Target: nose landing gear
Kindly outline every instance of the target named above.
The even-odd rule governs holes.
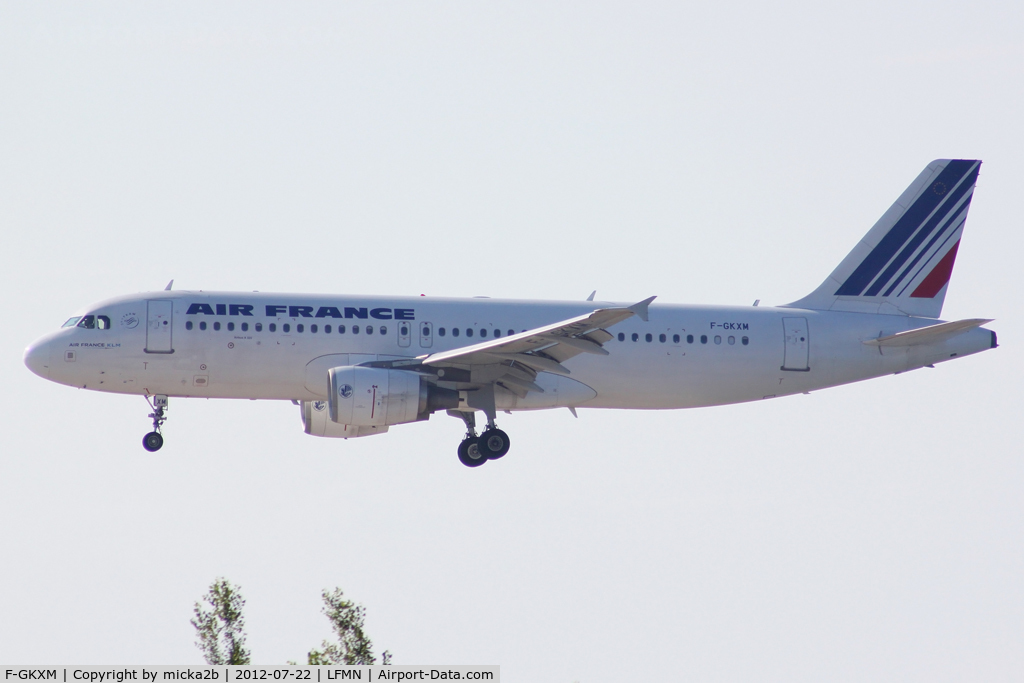
[[[143,438],[143,447],[150,452],[154,452],[160,449],[163,444],[163,438],[161,434],[155,431],[146,434]]]
[[[153,431],[144,436],[142,441],[144,449],[150,452],[156,452],[162,447],[164,440],[160,432],[163,422],[167,419],[165,413],[168,406],[168,397],[164,395],[156,395],[151,402],[148,395],[146,399],[153,411],[148,417],[153,418]]]

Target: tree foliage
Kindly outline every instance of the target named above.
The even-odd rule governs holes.
[[[332,591],[324,590],[322,596],[324,603],[323,612],[328,618],[337,637],[337,643],[323,641],[321,650],[311,650],[308,654],[308,665],[371,665],[376,663],[372,642],[365,632],[365,608],[345,599],[343,592],[339,587]],[[386,665],[391,664],[391,654],[386,650],[381,656],[381,664]]]
[[[194,617],[190,620],[197,633],[196,645],[202,652],[208,665],[250,665],[250,651],[245,648],[244,616],[242,612],[245,602],[240,593],[240,588],[221,577],[212,583],[208,592],[204,597],[205,605],[197,601],[194,606]]]

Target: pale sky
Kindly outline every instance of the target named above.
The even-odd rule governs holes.
[[[1024,175],[1024,14],[1013,2],[681,3],[24,3],[2,0],[0,11],[0,276],[7,332],[0,339],[0,663],[202,664],[189,621],[192,605],[218,575],[242,586],[253,658],[268,665],[298,659],[330,634],[319,591],[337,586],[368,609],[370,636],[399,663],[500,664],[505,683],[621,681],[1020,680],[1024,673],[1024,482],[1019,415],[1022,405],[1020,206]],[[142,399],[74,390],[36,378],[22,364],[23,348],[91,301],[174,285],[182,289],[583,299],[595,288],[600,299],[716,304],[786,304],[815,288],[929,161],[938,157],[985,160],[942,317],[993,317],[1002,348],[930,369],[764,403],[676,412],[554,411],[501,417],[513,447],[505,459],[471,471],[455,459],[462,423],[442,415],[368,439],[341,441],[303,435],[297,407],[277,402],[171,400],[164,450],[142,451],[148,409]]]

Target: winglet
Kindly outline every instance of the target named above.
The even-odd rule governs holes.
[[[596,295],[596,290],[595,290],[587,297],[586,301],[593,301]]]
[[[652,296],[627,308],[639,317],[646,323],[648,320],[648,308],[650,304],[657,296]]]
[[[173,278],[172,280],[170,280],[166,287],[164,291],[171,291],[174,282]]]

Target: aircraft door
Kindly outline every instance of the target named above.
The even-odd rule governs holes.
[[[398,343],[399,347],[409,347],[411,343],[412,322],[401,321],[397,323],[398,339]]]
[[[809,336],[807,319],[802,317],[787,317],[783,318],[785,345],[784,360],[781,370],[788,371],[809,371]]]
[[[432,331],[433,333],[432,323],[428,322],[419,322],[418,324],[420,337],[419,341],[421,347],[428,348],[432,346]]]
[[[173,353],[172,342],[172,316],[173,300],[148,300],[147,305],[147,331],[145,353]]]

